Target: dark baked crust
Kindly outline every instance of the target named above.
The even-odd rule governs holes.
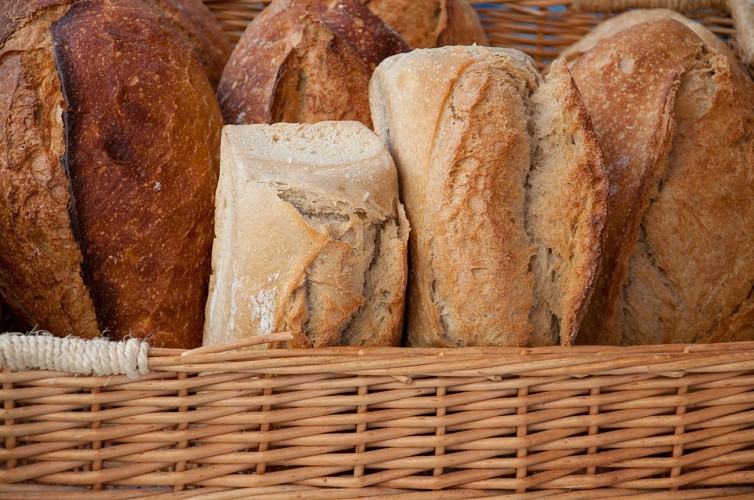
[[[217,92],[226,123],[315,122],[329,120],[357,120],[371,127],[368,100],[368,83],[374,68],[386,57],[409,49],[404,41],[357,0],[339,0],[332,2],[321,0],[275,0],[250,24],[233,53],[224,72]]]
[[[216,88],[220,80],[224,67],[230,56],[232,49],[230,42],[216,18],[209,10],[202,0],[150,0],[162,10],[163,14],[171,23],[193,46],[195,55],[199,58],[206,70],[212,86]]]
[[[213,200],[217,177],[221,115],[205,71],[179,29],[165,22],[164,12],[143,1],[115,0],[108,2],[10,2],[3,19],[0,53],[0,109],[6,119],[0,123],[0,233],[0,291],[14,309],[33,324],[58,334],[96,337],[105,329],[115,339],[127,336],[151,337],[157,346],[189,348],[201,342],[212,233]]]
[[[197,60],[191,57],[191,49],[160,23],[157,13],[137,3],[99,3],[79,2],[52,28],[56,59],[67,106],[64,114],[67,133],[65,162],[75,195],[72,213],[78,226],[84,257],[84,268],[100,326],[119,338],[129,334],[153,337],[155,344],[185,347],[200,344],[209,268],[214,190],[216,185],[221,119],[208,80]]]
[[[231,51],[230,43],[216,19],[201,0],[126,0],[132,2],[140,1],[159,10],[163,19],[193,47],[195,54],[203,64],[213,86],[216,87]],[[65,7],[78,3],[97,3],[92,0],[3,0],[0,10],[0,46],[16,30],[34,17],[41,15],[43,11],[61,7]]]
[[[0,44],[0,121],[0,293],[9,306],[35,326],[65,334],[73,334],[89,338],[100,335],[91,298],[81,276],[81,251],[72,230],[68,209],[71,200],[68,180],[60,164],[65,147],[60,113],[64,104],[49,38],[50,19],[19,28],[18,38]]]

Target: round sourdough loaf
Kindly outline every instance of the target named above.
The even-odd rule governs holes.
[[[206,74],[183,30],[165,21],[165,12],[145,0],[74,1],[6,1],[0,23],[0,162],[0,292],[9,305],[34,325],[64,335],[96,337],[104,330],[117,339],[129,335],[152,338],[157,346],[188,347],[200,344],[209,270],[213,223],[213,200],[218,174],[221,115]]]
[[[362,0],[372,11],[404,38],[411,48],[429,48],[453,45],[490,45],[476,11],[467,0]]]
[[[355,120],[371,127],[368,97],[369,80],[376,66],[387,56],[410,50],[404,41],[358,0],[274,0],[248,27],[232,54],[223,74],[217,95],[227,124],[254,124],[283,122],[296,123],[309,123],[332,120]]]
[[[625,345],[750,340],[754,338],[754,169],[754,84],[726,54],[719,53],[683,24],[669,18],[636,25],[602,41],[579,58],[572,70],[604,152],[610,184],[609,214],[601,275],[578,338],[580,343]]]

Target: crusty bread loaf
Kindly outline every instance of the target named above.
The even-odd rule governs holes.
[[[415,51],[387,59],[377,68],[369,90],[376,129],[392,150],[398,168],[402,194],[411,228],[410,251],[412,257],[407,310],[408,340],[412,346],[517,346],[571,343],[596,278],[606,206],[607,185],[599,148],[577,91],[563,60],[555,65],[544,83],[532,60],[519,51],[478,47],[450,47]]]
[[[731,50],[723,41],[701,24],[692,20],[673,10],[658,8],[631,10],[598,24],[593,30],[562,52],[560,56],[567,59],[571,65],[582,55],[596,46],[599,42],[635,25],[654,20],[667,19],[673,19],[683,24],[698,36],[712,49],[724,55],[737,64],[737,59]]]
[[[467,0],[362,0],[374,13],[403,37],[411,48],[430,48],[453,45],[490,45],[476,11]]]
[[[666,19],[635,25],[599,43],[576,62],[573,72],[603,149],[611,183],[610,212],[601,277],[579,336],[580,343],[625,345],[754,339],[754,146],[754,85],[731,60],[711,49],[696,34],[675,20]]]
[[[164,13],[148,2],[127,0],[101,1],[11,1],[0,20],[0,179],[0,295],[31,324],[58,334],[96,337],[105,329],[114,337],[151,337],[158,346],[189,347],[200,344],[210,265],[213,205],[219,159],[221,115],[206,73],[179,29],[164,21]]]
[[[181,31],[182,35],[193,45],[195,54],[203,64],[213,87],[218,86],[224,67],[230,56],[232,48],[228,38],[216,18],[202,0],[143,0],[152,2],[163,11],[163,16],[174,26]]]
[[[130,0],[144,2],[147,7],[151,6],[158,12],[162,20],[172,27],[193,49],[195,55],[202,63],[213,86],[216,87],[231,51],[229,40],[215,17],[201,0]],[[85,0],[2,0],[2,8],[0,8],[0,43],[4,42],[6,37],[10,36],[32,16],[41,16],[44,11],[54,12]]]
[[[389,153],[376,135],[358,122],[322,122],[308,125],[293,124],[226,126],[223,133],[221,174],[217,198],[216,235],[213,252],[213,271],[207,308],[204,344],[209,345],[280,331],[291,331],[295,339],[281,347],[321,347],[339,345],[400,345],[407,270],[406,260],[408,225],[398,198],[397,174]]]
[[[218,91],[218,96],[226,123],[243,124],[288,122],[293,123],[309,123],[331,120],[357,120],[371,127],[368,98],[368,83],[374,68],[386,57],[409,49],[405,42],[358,0],[274,0],[247,28],[227,64]]]

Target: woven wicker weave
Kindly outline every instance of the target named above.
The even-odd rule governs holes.
[[[306,351],[193,352],[153,349],[149,351],[150,373],[135,380],[122,376],[99,377],[44,371],[1,372],[2,383],[0,497],[108,498],[314,498],[422,498],[441,499],[502,496],[514,499],[567,499],[640,498],[668,500],[700,498],[754,498],[754,343],[623,348],[459,349],[322,349]],[[562,10],[570,3],[530,0],[488,3],[478,7],[493,45],[520,47],[544,64],[607,14]],[[267,2],[206,1],[234,39]],[[723,36],[737,35],[723,2],[692,0],[692,7],[716,5],[724,10],[705,10],[692,15]],[[753,26],[738,12],[738,29]],[[648,3],[637,0],[616,7]]]
[[[701,487],[732,488],[727,492],[753,492],[754,467],[754,343],[714,345],[622,348],[464,349],[321,349],[314,351],[263,351],[185,355],[177,351],[153,349],[150,354],[151,373],[134,381],[125,377],[75,377],[63,373],[32,371],[2,374],[4,407],[2,411],[5,470],[0,471],[0,491],[5,499],[10,492],[39,491],[40,484],[86,486],[95,492],[113,487],[207,488],[222,498],[302,491],[314,488],[348,489],[335,498],[388,493],[396,489],[425,490],[452,488],[486,493],[519,492],[522,499],[592,488],[614,488],[609,494],[627,494],[633,491],[669,489],[664,499],[697,498]],[[584,492],[569,498],[606,498],[607,490],[589,496]],[[470,491],[450,492],[449,498],[469,498]],[[721,491],[704,493],[707,497],[721,495]]]

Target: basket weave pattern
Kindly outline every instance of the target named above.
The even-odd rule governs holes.
[[[135,380],[122,376],[82,376],[46,371],[1,372],[3,399],[0,460],[0,498],[36,498],[54,491],[55,498],[90,496],[98,498],[291,498],[466,498],[509,494],[514,499],[657,498],[661,500],[729,497],[752,498],[754,491],[754,343],[623,348],[459,349],[321,349],[306,351],[241,351],[184,355],[176,350],[150,349],[150,373]],[[530,54],[543,66],[608,14],[562,10],[571,3],[546,0],[492,1],[477,5],[492,45],[518,48]],[[268,1],[205,1],[234,41]],[[690,15],[726,38],[737,34],[728,15],[720,10],[706,10]]]
[[[609,488],[617,495],[644,490],[681,489],[662,498],[695,498],[699,487],[716,487],[704,497],[754,490],[754,465],[754,343],[742,344],[625,348],[464,349],[460,350],[324,349],[313,351],[259,351],[180,356],[180,351],[151,350],[150,374],[133,381],[125,377],[75,377],[62,373],[31,371],[2,374],[3,411],[0,492],[28,492],[42,484],[88,486],[93,492],[114,486],[170,487],[174,492],[201,486],[203,494],[243,490],[247,495],[304,491],[314,488],[343,488],[340,498],[371,494],[389,494],[397,490],[447,490],[449,498],[496,492],[534,492],[519,498],[542,498],[542,489],[553,495],[580,489]],[[596,490],[572,498],[605,498],[606,490]],[[119,493],[130,498],[138,492],[126,489]]]

